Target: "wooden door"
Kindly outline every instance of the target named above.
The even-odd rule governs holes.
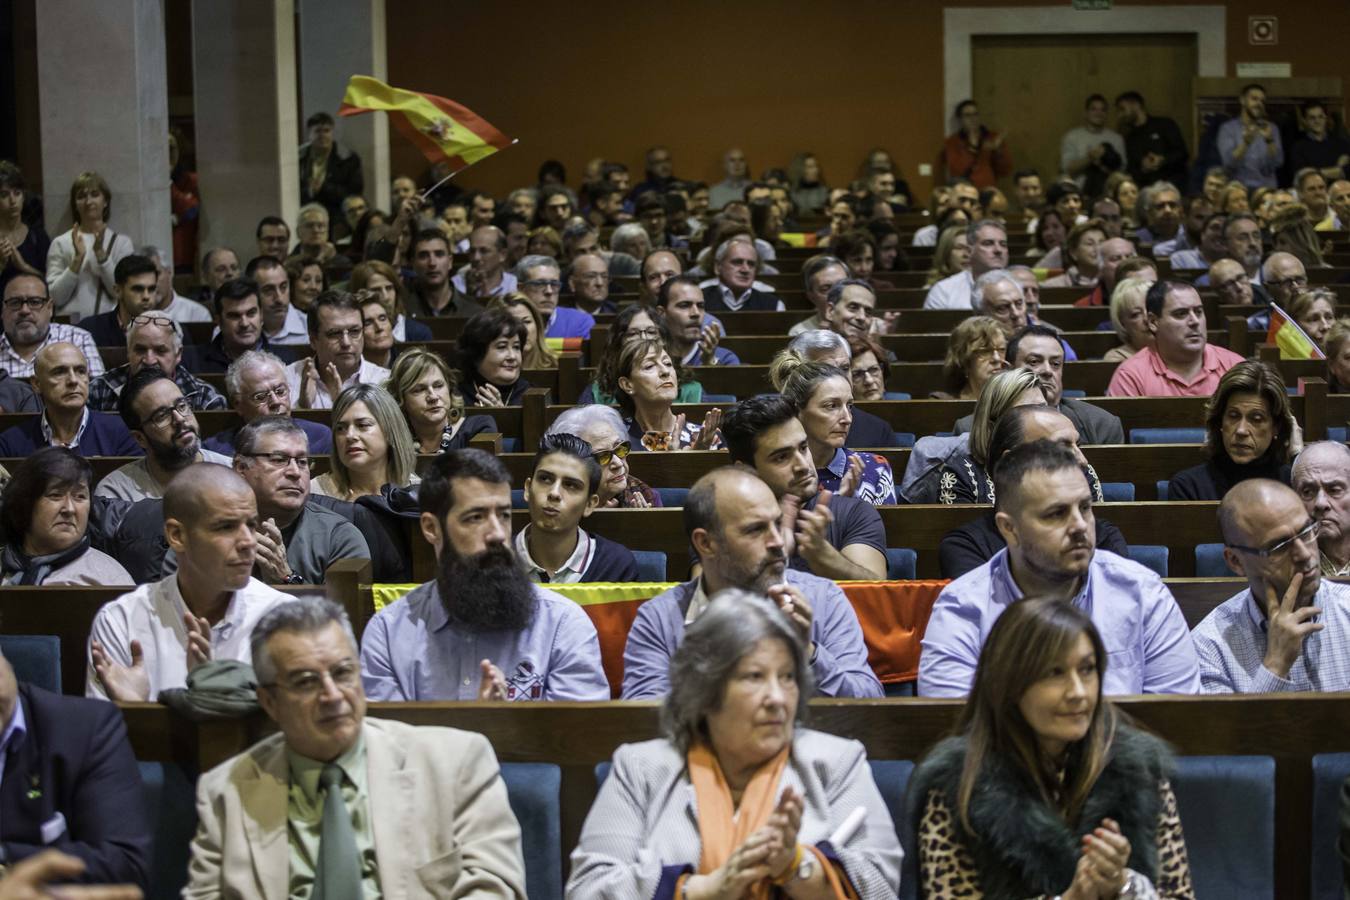
[[[1172,117],[1182,129],[1193,156],[1196,136],[1192,133],[1192,79],[1197,73],[1197,52],[1194,34],[1104,34],[1074,35],[976,36],[972,41],[974,96],[986,125],[1004,133],[1016,168],[1036,167],[1047,190],[1059,171],[1060,141],[1065,131],[1083,124],[1084,100],[1093,93],[1105,95],[1111,108],[1107,126],[1115,128],[1114,97],[1131,89],[1143,94],[1150,114]],[[1013,198],[1010,180],[1001,186]]]

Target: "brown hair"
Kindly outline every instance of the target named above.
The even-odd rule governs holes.
[[[1211,458],[1216,459],[1225,454],[1222,437],[1222,425],[1228,404],[1234,395],[1240,393],[1255,394],[1263,400],[1271,416],[1276,432],[1268,449],[1262,457],[1263,461],[1287,462],[1294,420],[1290,407],[1286,387],[1279,372],[1262,362],[1249,360],[1237,364],[1223,375],[1215,392],[1206,405],[1206,448]]]
[[[958,394],[968,384],[967,370],[976,353],[992,348],[997,340],[1004,339],[1002,328],[994,318],[986,316],[971,316],[961,321],[951,333],[943,365],[943,375],[951,393]]]
[[[112,196],[109,186],[102,176],[93,171],[86,171],[77,176],[72,185],[70,192],[70,210],[73,223],[79,224],[79,215],[77,207],[77,197],[84,189],[95,188],[103,194],[105,201],[103,220],[106,224],[111,218],[111,202]]]
[[[531,369],[557,368],[559,358],[547,348],[545,333],[546,324],[541,312],[532,300],[523,293],[517,291],[494,298],[489,302],[488,308],[500,307],[510,311],[516,307],[526,308],[534,321],[536,338],[532,347],[523,356],[523,367]]]

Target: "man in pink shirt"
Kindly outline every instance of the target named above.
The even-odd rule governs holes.
[[[1148,328],[1155,338],[1154,345],[1146,348],[1120,364],[1106,389],[1109,396],[1146,396],[1151,397],[1212,396],[1223,374],[1244,358],[1232,351],[1207,344],[1205,312],[1199,295],[1189,284],[1173,281],[1158,281],[1150,289],[1145,300]]]

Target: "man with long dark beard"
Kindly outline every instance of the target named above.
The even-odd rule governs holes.
[[[531,583],[511,549],[510,475],[501,462],[488,453],[473,448],[444,453],[431,464],[420,487],[421,531],[437,555],[437,577],[377,613],[364,632],[361,651],[362,677],[368,697],[373,700],[608,700],[610,689],[603,670],[597,632],[578,604]]]

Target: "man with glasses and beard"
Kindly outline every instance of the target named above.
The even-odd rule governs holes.
[[[146,455],[117,469],[101,480],[95,492],[96,496],[133,501],[163,497],[172,476],[199,461],[230,465],[230,457],[202,448],[199,427],[190,402],[175,382],[158,367],[147,365],[131,376],[118,399],[118,411],[124,423]]]
[[[52,322],[53,307],[46,283],[36,275],[19,274],[4,285],[2,308],[3,333],[0,337],[0,370],[6,371],[13,379],[25,379],[34,375],[36,356],[39,350],[52,343],[73,343],[84,355],[88,363],[90,378],[103,374],[104,366],[93,338],[86,330],[75,326]]]
[[[361,652],[362,677],[369,699],[396,701],[439,700],[548,700],[599,701],[611,699],[595,628],[577,603],[531,583],[511,548],[510,473],[496,457],[477,449],[459,449],[440,455],[429,467],[420,486],[420,527],[437,556],[437,577],[377,613],[364,631]]]
[[[771,598],[792,622],[806,644],[819,694],[832,697],[882,697],[881,685],[869,666],[861,626],[841,589],[831,580],[788,568],[781,506],[772,489],[752,470],[726,466],[701,477],[692,488],[683,507],[686,530],[703,567],[699,577],[668,590],[642,605],[630,630],[624,654],[623,700],[662,697],[669,691],[669,664],[687,628],[727,587],[750,591]]]

